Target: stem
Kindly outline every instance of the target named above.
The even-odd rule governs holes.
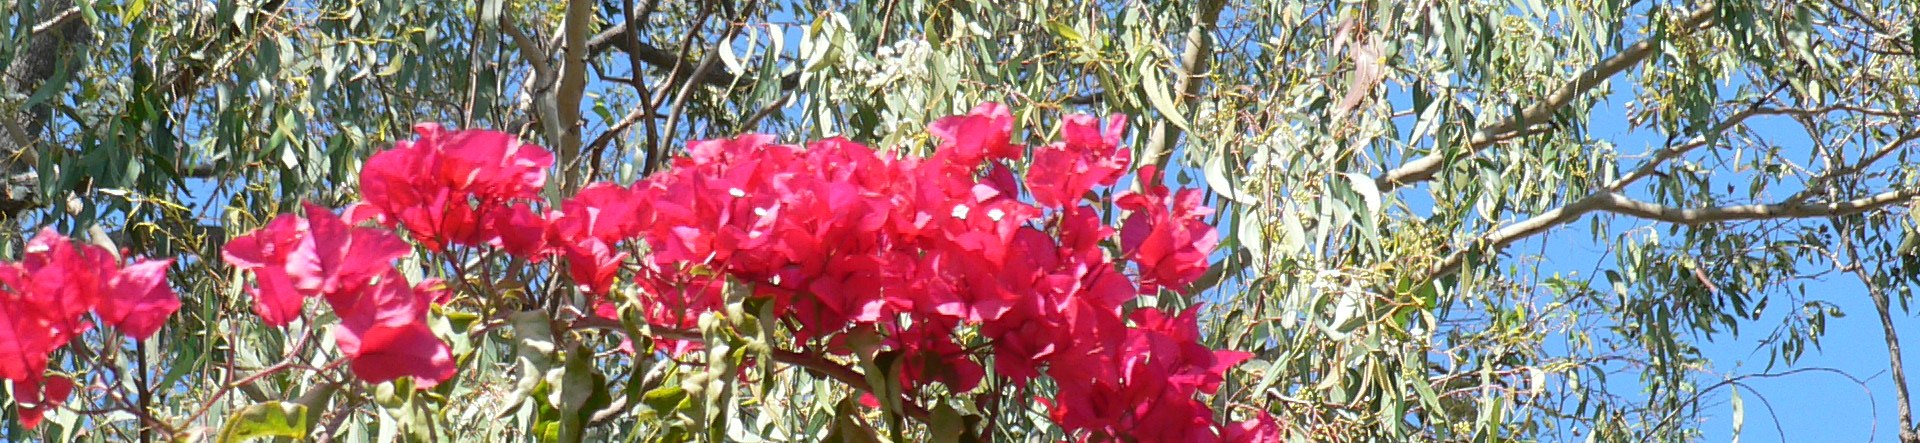
[[[151,408],[151,393],[148,383],[148,367],[145,340],[136,340],[135,345],[137,372],[135,379],[138,398],[138,407],[142,415],[150,414]],[[148,426],[140,426],[139,436],[141,443],[150,443],[152,427]]]
[[[859,390],[870,393],[874,391],[864,375],[845,365],[833,361],[819,354],[806,354],[775,348],[772,352],[775,361],[804,369],[816,375],[839,381]],[[671,328],[651,327],[651,333],[654,337],[688,341],[704,341],[703,337],[697,332]],[[595,318],[584,318],[575,322],[573,327],[624,331],[624,327],[614,320]],[[924,424],[930,423],[930,413],[923,407],[912,401],[902,401],[906,415]]]
[[[803,354],[790,351],[775,349],[773,353],[775,361],[788,364],[805,369],[815,374],[843,382],[850,386],[870,393],[874,391],[863,375],[846,366],[834,362],[816,354]],[[930,422],[930,414],[926,409],[911,401],[902,401],[904,412],[910,417],[925,424]]]

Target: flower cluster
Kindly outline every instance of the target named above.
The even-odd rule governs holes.
[[[116,328],[123,335],[140,341],[154,335],[181,303],[167,282],[166,273],[173,260],[139,260],[122,267],[113,252],[93,245],[79,245],[50,229],[41,231],[27,244],[21,262],[0,263],[0,377],[10,381],[22,426],[35,427],[48,409],[63,402],[73,387],[73,380],[46,373],[51,353],[98,323]],[[96,320],[86,319],[90,311]]]
[[[546,170],[553,164],[553,154],[537,146],[523,144],[513,135],[494,131],[448,131],[434,124],[417,125],[418,141],[396,143],[395,149],[380,152],[367,160],[361,173],[361,196],[369,206],[349,214],[355,222],[371,217],[390,227],[398,224],[412,234],[413,239],[430,250],[441,251],[452,245],[494,245],[532,256],[542,230],[519,225],[536,219],[529,206],[544,185]]]
[[[954,394],[975,390],[989,371],[1022,388],[1045,373],[1059,392],[1050,409],[1059,425],[1084,437],[1150,436],[1182,441],[1209,441],[1227,434],[1197,394],[1214,392],[1228,368],[1248,357],[1244,353],[1211,350],[1200,344],[1193,309],[1179,316],[1126,305],[1143,293],[1183,289],[1205,272],[1216,238],[1196,190],[1170,194],[1148,167],[1143,171],[1144,193],[1120,192],[1114,205],[1132,212],[1118,231],[1104,224],[1094,191],[1115,186],[1129,169],[1130,151],[1119,146],[1125,120],[1070,116],[1061,142],[1035,147],[1025,181],[1010,168],[1029,148],[1011,143],[1012,120],[1005,107],[987,103],[968,115],[940,119],[930,130],[943,141],[931,158],[902,157],[839,138],[798,146],[776,144],[764,134],[697,142],[664,173],[628,186],[597,184],[562,204],[547,234],[584,290],[606,293],[626,261],[619,243],[638,239],[651,249],[632,278],[647,321],[656,326],[690,328],[699,314],[721,308],[726,284],[750,284],[753,295],[770,299],[799,345],[842,356],[860,353],[850,336],[879,334],[883,347],[908,361],[899,377],[910,393],[938,383]],[[1118,234],[1120,261],[1104,246]]]
[[[990,376],[1044,398],[1054,420],[1078,439],[1126,437],[1142,441],[1265,441],[1273,436],[1271,417],[1226,425],[1200,398],[1215,393],[1229,368],[1249,357],[1246,353],[1212,350],[1201,343],[1193,307],[1173,314],[1133,303],[1141,295],[1183,291],[1204,274],[1217,239],[1198,190],[1168,191],[1152,167],[1140,168],[1137,193],[1116,189],[1130,169],[1131,151],[1120,145],[1126,120],[1069,116],[1060,142],[1028,148],[1011,142],[1013,120],[1004,105],[984,104],[969,114],[937,120],[929,130],[942,141],[930,158],[906,157],[835,137],[795,147],[761,134],[696,142],[664,172],[629,185],[597,182],[547,209],[538,201],[552,154],[503,133],[418,127],[420,138],[374,156],[362,171],[363,204],[348,210],[347,222],[312,204],[305,219],[288,215],[228,245],[227,261],[256,275],[256,311],[272,325],[293,320],[307,296],[323,295],[343,321],[335,334],[362,379],[378,382],[408,375],[433,383],[453,375],[446,349],[422,324],[435,291],[407,285],[389,263],[409,252],[405,244],[385,230],[347,225],[364,219],[402,230],[432,253],[459,247],[492,248],[534,263],[563,263],[574,286],[601,302],[597,314],[614,318],[617,287],[640,307],[638,315],[655,329],[694,329],[701,314],[723,311],[731,287],[771,303],[797,350],[847,357],[888,351],[906,362],[898,376],[909,396],[935,387],[964,396]],[[683,352],[700,344],[655,337],[664,351]],[[1051,378],[1050,395],[1033,382]]]
[[[283,326],[299,316],[306,298],[322,296],[341,321],[332,331],[337,345],[352,363],[351,369],[361,379],[377,383],[411,375],[427,388],[452,377],[456,371],[448,348],[425,323],[431,304],[446,293],[438,281],[429,280],[413,287],[391,262],[410,253],[410,247],[393,234],[379,229],[351,226],[323,206],[307,203],[305,218],[283,213],[262,228],[227,243],[223,256],[229,264],[252,273],[258,283],[247,290],[255,301],[254,310],[268,325]]]
[[[425,320],[433,304],[449,295],[442,281],[430,279],[413,286],[391,263],[411,252],[409,245],[387,230],[349,225],[370,220],[389,228],[403,228],[427,250],[443,252],[456,245],[491,246],[539,259],[546,250],[546,218],[533,212],[533,202],[543,187],[553,154],[537,146],[525,145],[512,135],[493,131],[449,131],[431,123],[415,126],[420,139],[402,142],[369,158],[361,172],[361,193],[365,203],[348,208],[346,221],[320,205],[306,204],[306,218],[283,214],[263,228],[226,245],[226,262],[255,274],[258,285],[249,289],[256,301],[255,310],[269,325],[283,325],[299,315],[307,297],[322,296],[340,319],[333,336],[359,378],[376,383],[412,375],[424,389],[454,376],[456,368],[447,345],[434,335]]]

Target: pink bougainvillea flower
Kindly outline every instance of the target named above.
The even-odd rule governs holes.
[[[611,288],[626,257],[626,253],[615,250],[605,242],[592,238],[585,238],[561,246],[562,254],[566,258],[569,273],[578,288],[583,292],[591,294],[606,294]]]
[[[1132,312],[1131,318],[1135,324],[1126,349],[1135,352],[1124,357],[1122,363],[1132,370],[1145,370],[1158,375],[1176,389],[1188,389],[1210,394],[1216,391],[1228,369],[1251,357],[1249,353],[1226,350],[1213,350],[1198,342],[1199,338],[1196,313],[1197,307],[1170,318],[1158,309],[1144,308]]]
[[[364,381],[378,383],[413,375],[425,389],[451,377],[455,369],[447,346],[434,335],[425,320],[431,305],[448,297],[443,284],[433,279],[411,288],[391,263],[411,250],[393,234],[379,229],[351,226],[325,207],[305,202],[306,218],[284,213],[263,228],[228,242],[225,257],[230,264],[253,273],[260,286],[251,290],[256,300],[254,309],[269,325],[283,325],[299,316],[305,298],[322,295],[342,322],[334,331],[335,341],[352,362],[353,372]]]
[[[72,380],[61,376],[49,376],[42,379],[25,381],[14,381],[14,400],[18,406],[17,411],[21,425],[28,429],[35,428],[44,418],[45,413],[63,404],[73,388]]]
[[[248,288],[255,300],[254,311],[270,325],[281,326],[298,317],[307,297],[355,289],[391,267],[391,261],[407,254],[411,248],[391,234],[377,229],[350,226],[326,208],[312,203],[305,203],[306,218],[284,213],[260,229],[228,242],[222,255],[228,263],[254,274],[258,286]]]
[[[888,345],[902,353],[901,357],[904,361],[900,375],[902,385],[910,392],[917,392],[921,387],[933,382],[943,383],[953,393],[972,391],[984,377],[985,372],[983,366],[972,358],[972,354],[954,340],[950,333],[954,326],[937,322],[923,322],[893,332],[888,338]]]
[[[143,340],[153,335],[181,305],[178,297],[167,283],[166,272],[172,263],[172,259],[158,260],[143,260],[123,268],[110,280],[107,297],[97,311],[103,320],[119,329],[123,334],[138,340]]]
[[[627,187],[606,183],[596,183],[586,187],[562,203],[560,214],[552,223],[552,228],[559,241],[586,238],[594,238],[610,244],[638,236],[646,221],[640,219],[646,200],[640,191]]]
[[[457,190],[471,192],[483,199],[501,200],[535,198],[544,185],[546,170],[553,164],[553,154],[541,147],[524,143],[515,136],[503,132],[478,130],[450,131],[435,127],[424,128],[422,143],[435,143],[443,152],[439,166],[440,180]]]
[[[1221,441],[1228,443],[1274,443],[1282,441],[1282,430],[1277,420],[1266,411],[1259,411],[1254,418],[1227,426],[1222,430]]]
[[[552,165],[552,154],[540,147],[523,143],[512,135],[493,131],[448,131],[438,125],[425,124],[414,127],[419,139],[396,143],[395,148],[375,154],[363,166],[360,178],[362,197],[379,215],[355,213],[355,219],[369,218],[402,225],[430,250],[441,250],[452,244],[477,245],[492,243],[498,235],[486,222],[491,211],[500,210],[507,202],[535,198],[544,185],[546,169]]]
[[[467,200],[457,198],[451,187],[432,172],[440,170],[438,163],[442,154],[438,142],[443,132],[437,125],[415,127],[421,138],[417,141],[396,143],[395,148],[375,154],[366,160],[360,174],[361,198],[373,212],[365,216],[380,221],[389,226],[398,225],[406,227],[419,242],[431,249],[440,249],[450,242],[469,236],[459,231],[469,231],[477,219],[469,220],[464,216],[472,212]]]
[[[1024,387],[1043,376],[1052,379],[1048,413],[1076,440],[1207,441],[1259,431],[1261,424],[1222,425],[1204,400],[1246,354],[1213,350],[1201,344],[1193,309],[1175,316],[1129,303],[1144,293],[1184,290],[1206,270],[1215,239],[1198,191],[1169,192],[1150,166],[1139,178],[1146,190],[1105,202],[1127,211],[1119,235],[1090,198],[1108,194],[1130,167],[1132,151],[1121,147],[1125,118],[1067,117],[1059,142],[1032,149],[1013,143],[1013,119],[1005,106],[990,103],[929,125],[938,142],[933,156],[917,158],[835,137],[796,147],[759,134],[693,142],[666,170],[628,186],[594,183],[555,205],[536,200],[552,155],[501,133],[418,127],[419,137],[369,159],[361,177],[366,206],[350,210],[348,219],[401,227],[428,250],[487,245],[532,262],[559,256],[571,281],[601,316],[635,315],[657,330],[691,330],[702,314],[720,310],[739,296],[768,303],[801,351],[847,356],[883,349],[902,357],[901,381],[909,393],[937,383],[954,392],[970,392],[989,376],[982,362],[994,360],[996,381]],[[425,325],[427,311],[444,292],[409,286],[388,263],[406,252],[376,235],[363,239],[330,214],[281,228],[292,232],[235,249],[230,260],[256,271],[264,288],[277,273],[290,294],[324,294],[342,321],[334,334],[359,377],[375,382],[410,376],[435,384],[455,371],[446,347]],[[677,355],[700,348],[698,341],[654,337],[655,349]],[[630,298],[605,298],[623,276],[632,276]],[[303,248],[318,249],[310,260],[285,251]],[[1026,164],[1024,179],[1010,165]]]
[[[54,318],[69,319],[81,316],[98,306],[106,295],[105,289],[118,267],[111,252],[93,245],[77,245],[70,239],[49,228],[41,231],[27,244],[20,263],[24,282],[6,282],[7,286],[26,292],[28,297],[33,298]]]
[[[987,159],[1007,159],[1019,156],[1024,147],[1010,143],[1013,126],[1013,119],[1008,108],[1003,104],[989,102],[978,105],[968,115],[945,117],[937,120],[928,126],[928,132],[943,140],[935,154],[937,158],[950,159],[954,164],[971,169]]]
[[[408,245],[392,234],[378,229],[350,226],[326,207],[308,202],[303,204],[306,214],[318,266],[311,270],[321,283],[319,289],[322,294],[353,289],[392,268],[391,262],[410,253]]]
[[[48,356],[69,339],[78,322],[70,318],[59,318],[46,308],[47,300],[36,300],[32,293],[9,290],[0,290],[0,377],[19,382],[36,377],[45,372]],[[18,278],[3,278],[8,274],[19,275],[17,266],[0,267],[0,281],[4,281],[9,288],[17,288]]]
[[[1197,189],[1184,189],[1169,197],[1167,186],[1160,184],[1156,168],[1150,166],[1141,168],[1139,177],[1144,192],[1124,194],[1116,199],[1116,205],[1131,212],[1120,233],[1122,254],[1139,266],[1143,291],[1151,293],[1161,288],[1182,289],[1204,275],[1209,266],[1208,257],[1218,242],[1217,233],[1204,219],[1212,211],[1204,205],[1204,195]]]
[[[306,297],[317,294],[324,281],[319,271],[320,263],[307,220],[292,214],[281,214],[261,228],[243,236],[232,239],[223,247],[223,259],[228,263],[255,276],[256,284],[246,289],[255,302],[252,310],[270,326],[282,326],[298,317]]]
[[[1153,308],[1141,308],[1131,315],[1134,325],[1126,329],[1125,343],[1108,351],[1069,352],[1057,357],[1051,374],[1058,383],[1058,394],[1049,405],[1049,413],[1063,428],[1096,436],[1124,436],[1141,441],[1216,441],[1218,437],[1212,411],[1194,396],[1214,393],[1227,369],[1251,356],[1245,353],[1212,350],[1200,343],[1194,309],[1171,317]]]
[[[423,282],[420,287],[409,286],[397,270],[390,270],[368,286],[355,290],[328,295],[327,299],[342,322],[334,330],[334,337],[341,350],[352,362],[352,370],[358,378],[371,383],[381,383],[405,376],[414,376],[420,388],[429,388],[452,377],[456,369],[448,347],[433,334],[425,320],[434,300],[443,292],[433,286],[442,284],[437,281]]]
[[[489,213],[488,225],[490,229],[497,233],[492,245],[513,255],[526,258],[531,262],[541,262],[550,251],[549,232],[553,218],[557,217],[557,213],[539,213],[528,204],[512,204]]]
[[[1076,205],[1083,197],[1097,187],[1113,185],[1126,172],[1131,161],[1132,151],[1117,146],[1126,127],[1125,116],[1116,114],[1110,118],[1105,131],[1100,129],[1098,120],[1091,116],[1079,115],[1067,116],[1064,122],[1063,141],[1036,148],[1029,169],[1029,177],[1045,178],[1031,181],[1027,184],[1035,201],[1044,207],[1059,208]]]

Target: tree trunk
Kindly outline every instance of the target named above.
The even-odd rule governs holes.
[[[82,19],[72,12],[74,0],[47,0],[22,16],[19,23],[32,24],[34,31],[5,70],[4,87],[10,97],[29,98],[57,73],[63,63],[72,63],[75,54],[90,43],[91,35]],[[0,218],[11,219],[21,211],[42,204],[37,197],[38,180],[33,167],[38,157],[34,148],[44,136],[53,111],[52,98],[0,117],[0,168],[0,200]]]

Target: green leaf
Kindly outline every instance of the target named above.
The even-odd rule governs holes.
[[[1071,26],[1060,21],[1049,21],[1045,26],[1056,35],[1066,40],[1071,43],[1077,44],[1085,40],[1085,37]]]
[[[860,409],[853,402],[854,395],[850,395],[843,399],[835,409],[835,415],[829,433],[820,441],[858,443],[877,443],[881,440],[867,427],[860,424],[859,420],[855,419],[860,413]]]
[[[1226,150],[1222,149],[1208,156],[1203,166],[1203,173],[1209,187],[1218,195],[1234,202],[1249,205],[1257,205],[1260,201],[1249,193],[1237,188],[1227,175],[1227,164],[1226,159],[1229,155]]]
[[[279,402],[269,402],[249,406],[240,410],[228,418],[216,440],[217,443],[239,443],[257,438],[278,437],[301,439],[305,437],[308,430],[307,411],[305,406],[296,404]]]
[[[933,410],[928,428],[932,443],[958,443],[964,441],[973,441],[978,439],[972,438],[965,417],[948,405],[943,403]]]
[[[1268,249],[1267,241],[1264,230],[1265,223],[1258,211],[1249,210],[1235,215],[1239,220],[1237,228],[1234,234],[1237,241],[1245,248],[1255,264],[1263,263],[1267,259]]]
[[[592,362],[593,352],[583,344],[577,346],[565,355],[565,367],[547,372],[546,381],[556,389],[548,395],[549,404],[560,411],[560,421],[559,442],[578,442],[583,440],[585,420],[582,412],[588,412],[585,407],[595,392],[603,389],[595,383],[598,379]]]
[[[1744,425],[1744,403],[1740,393],[1739,385],[1734,385],[1731,391],[1731,396],[1730,401],[1732,409],[1732,426],[1731,443],[1739,443]]]
[[[1145,91],[1152,106],[1168,121],[1180,129],[1191,132],[1191,125],[1183,116],[1177,104],[1171,96],[1169,91],[1170,87],[1154,66],[1150,64],[1141,64],[1140,69],[1142,87]]]
[[[678,386],[666,386],[646,392],[642,398],[642,404],[652,409],[657,413],[669,414],[683,407],[688,399],[688,393],[682,388]]]
[[[127,5],[124,13],[126,22],[132,22],[138,19],[145,11],[149,3],[148,0],[132,0]]]
[[[521,374],[513,392],[508,397],[507,407],[503,408],[499,416],[504,417],[513,411],[532,394],[552,365],[552,355],[556,349],[553,339],[549,317],[543,311],[530,310],[511,314],[508,321],[513,325],[516,364]]]
[[[89,0],[82,0],[73,2],[81,14],[85,22],[88,26],[92,26],[100,21],[98,11],[94,8],[93,1]]]

